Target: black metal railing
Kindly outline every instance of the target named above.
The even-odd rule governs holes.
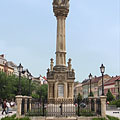
[[[28,97],[27,102],[27,112],[29,112],[30,100]]]
[[[24,115],[25,111],[24,112],[25,108],[25,99],[22,99],[21,110],[21,115]]]
[[[75,116],[90,116],[101,115],[101,102],[99,98],[95,99],[87,99],[81,100],[77,99],[73,100],[52,100],[48,101],[44,99],[43,100],[37,99],[32,99],[31,111],[28,111],[26,115],[31,116],[48,116],[63,117],[72,116],[70,117]]]

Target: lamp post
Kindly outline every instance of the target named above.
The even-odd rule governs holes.
[[[18,68],[19,76],[19,89],[18,94],[21,95],[21,74],[23,70],[23,65],[22,67],[21,62],[18,67],[16,68]]]
[[[100,68],[100,70],[102,74],[102,96],[104,96],[104,81],[103,80],[105,69],[104,65],[102,64]]]
[[[32,77],[31,73],[29,73],[29,97],[31,94],[31,83]]]
[[[91,72],[89,76],[90,84],[90,96],[92,96],[91,85],[92,75]]]
[[[32,76],[30,72],[29,72],[27,68],[26,72],[27,70],[27,77],[29,81],[29,89],[28,96],[30,96],[31,92],[31,82]]]
[[[118,94],[117,98],[119,101],[120,96],[119,95],[120,89],[119,88],[119,84],[120,80],[118,79],[116,80],[118,87]]]

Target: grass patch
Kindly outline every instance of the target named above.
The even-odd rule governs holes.
[[[94,118],[91,120],[107,120],[104,118]]]
[[[120,120],[119,118],[107,115],[107,118],[109,119],[101,118],[94,118],[91,120]]]

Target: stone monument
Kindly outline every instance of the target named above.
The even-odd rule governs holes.
[[[72,69],[71,60],[71,59],[68,60],[68,64],[66,67],[66,47],[65,30],[65,21],[67,16],[69,12],[69,0],[53,0],[53,10],[55,17],[56,15],[57,23],[57,32],[56,49],[56,64],[54,67],[54,61],[52,58],[50,64],[50,70],[49,67],[47,72],[48,90],[48,101],[51,102],[60,101],[58,100],[72,101],[73,99],[73,94],[75,75],[74,69]]]

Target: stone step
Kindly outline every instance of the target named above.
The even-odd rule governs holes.
[[[54,117],[47,117],[46,120],[77,120],[77,118],[75,117],[66,117],[68,118],[64,117],[56,117],[58,118]]]

